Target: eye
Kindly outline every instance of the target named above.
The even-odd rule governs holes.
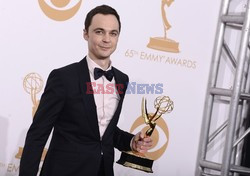
[[[119,34],[117,32],[113,32],[110,34],[112,37],[115,37]]]
[[[96,29],[95,34],[102,35],[104,32],[101,30],[97,30]]]

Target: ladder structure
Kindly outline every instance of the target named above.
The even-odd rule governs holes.
[[[250,132],[250,128],[245,127],[245,122],[248,117],[250,103],[250,77],[249,62],[250,64],[249,54],[250,44],[249,46],[250,24],[250,0],[247,0],[245,6],[244,5],[245,12],[237,14],[231,13],[229,12],[229,8],[233,0],[221,0],[222,2],[218,22],[210,72],[204,108],[199,147],[196,166],[195,176],[227,176],[250,175],[250,168],[241,166],[242,148],[246,137]],[[224,88],[220,87],[218,81],[221,70],[222,58],[226,58],[226,62],[229,62],[233,69],[233,74],[230,88]],[[219,117],[215,117],[215,106],[222,102],[224,100],[228,101],[227,115],[220,124],[213,129],[211,122],[213,118],[221,118]],[[234,54],[226,41],[226,31],[229,27],[232,30],[237,30],[240,34],[240,39],[237,54]],[[220,161],[210,161],[211,157],[207,156],[210,150],[217,151],[219,147],[221,151]],[[223,140],[220,140],[220,146],[214,144],[218,136],[223,137]],[[216,145],[217,149],[213,149]]]

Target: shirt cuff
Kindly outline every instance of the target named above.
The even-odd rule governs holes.
[[[133,141],[135,136],[133,137],[132,138],[130,142],[130,145],[131,151],[135,151],[133,148]]]

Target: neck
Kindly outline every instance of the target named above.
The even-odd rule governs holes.
[[[111,63],[110,58],[106,58],[100,59],[97,58],[92,56],[89,54],[90,59],[92,60],[104,70],[107,70],[110,65],[110,61]]]
[[[110,59],[100,60],[96,59],[98,60],[94,60],[94,62],[100,66],[103,70],[107,70],[110,65]]]

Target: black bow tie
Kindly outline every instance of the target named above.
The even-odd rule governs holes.
[[[111,81],[113,78],[114,74],[113,73],[113,69],[106,71],[103,70],[99,68],[94,68],[94,79],[96,80],[102,76],[104,75],[107,79],[107,80]]]

